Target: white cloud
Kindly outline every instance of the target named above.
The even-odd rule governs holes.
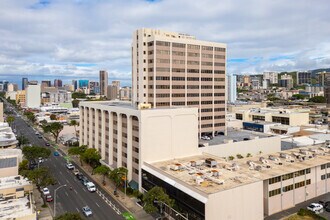
[[[66,76],[92,76],[96,77],[99,69],[107,69],[114,78],[121,78],[126,80],[130,77],[131,63],[130,45],[132,32],[136,29],[146,27],[176,31],[194,35],[199,39],[228,43],[228,59],[247,58],[247,62],[229,62],[228,71],[233,73],[250,72],[260,72],[268,70],[288,71],[298,69],[310,69],[330,66],[330,15],[329,11],[330,5],[327,0],[305,0],[295,1],[279,0],[275,1],[253,0],[246,1],[214,0],[195,1],[187,0],[166,0],[151,2],[140,0],[83,0],[77,1],[53,0],[48,4],[40,5],[37,0],[0,0],[0,75],[6,75],[12,73],[43,75],[62,74]],[[91,63],[96,65],[84,66],[74,66],[78,63]],[[271,59],[278,56],[280,59]]]

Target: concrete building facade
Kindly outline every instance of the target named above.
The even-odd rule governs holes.
[[[326,99],[327,108],[330,110],[330,71],[329,73],[325,73],[324,89],[324,95]]]
[[[41,102],[41,89],[40,84],[35,85],[29,84],[26,89],[26,101],[25,106],[28,108],[40,108]]]
[[[263,79],[265,80],[269,80],[270,84],[277,84],[278,82],[278,73],[276,72],[264,72],[263,75]]]
[[[199,132],[213,135],[218,132],[225,130],[225,122],[226,100],[225,94],[226,80],[225,74],[226,70],[226,44],[196,40],[194,36],[158,30],[146,29],[139,29],[133,33],[132,48],[132,91],[133,95],[132,100],[132,104],[146,103],[150,103],[153,108],[166,108],[174,106],[182,106],[197,107],[199,110]]]
[[[198,129],[198,115],[197,108],[178,108],[156,109],[144,109],[145,107],[149,108],[151,106],[142,104],[138,107],[133,107],[129,102],[80,102],[80,143],[96,149],[100,152],[104,164],[113,168],[124,167],[128,169],[128,181],[132,180],[140,185],[141,166],[144,161],[156,161],[179,157],[185,155],[192,155],[198,152]]]
[[[237,96],[237,76],[235,75],[227,75],[227,102],[234,103],[236,102]]]

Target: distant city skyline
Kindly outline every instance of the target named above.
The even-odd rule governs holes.
[[[131,37],[134,30],[145,27],[189,34],[195,36],[201,40],[226,43],[228,47],[227,72],[232,74],[251,73],[261,73],[265,71],[281,71],[304,70],[330,67],[330,31],[329,27],[330,17],[329,11],[330,5],[327,0],[321,0],[315,1],[305,0],[290,2],[283,0],[273,1],[251,0],[246,4],[246,1],[210,0],[193,2],[185,0],[156,0],[104,1],[78,0],[74,1],[58,0],[21,1],[15,0],[1,0],[0,5],[0,29],[2,33],[0,37],[0,75],[9,81],[13,75],[36,76],[44,76],[51,79],[55,76],[78,78],[97,77],[99,70],[106,69],[109,73],[109,81],[113,79],[127,81],[131,78]]]

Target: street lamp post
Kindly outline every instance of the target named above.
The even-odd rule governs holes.
[[[57,190],[68,185],[65,184],[60,186],[54,190],[54,219],[56,216],[56,194]]]

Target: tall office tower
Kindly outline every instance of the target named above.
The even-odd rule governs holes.
[[[278,82],[278,73],[276,72],[264,72],[263,75],[263,80],[269,80],[270,84],[277,84]]]
[[[54,82],[54,87],[59,88],[57,87],[62,87],[63,86],[62,81],[61,79],[55,79]]]
[[[22,90],[26,90],[25,89],[28,84],[28,78],[22,78]]]
[[[328,73],[325,73],[324,89],[324,95],[326,99],[326,102],[328,110],[330,110],[330,72],[326,72]]]
[[[90,81],[89,84],[90,92],[96,94],[100,94],[100,89],[99,82],[95,81]]]
[[[31,108],[40,108],[41,102],[41,88],[40,84],[30,84],[30,82],[26,88],[26,107]]]
[[[284,87],[288,89],[291,89],[293,86],[293,79],[291,75],[289,75],[285,74],[281,76],[281,79],[279,79],[278,83],[280,87]]]
[[[72,81],[76,84],[74,84],[75,90],[80,89],[84,89],[82,88],[87,89],[89,89],[89,80],[74,80]]]
[[[102,69],[99,73],[100,87],[100,95],[107,96],[108,80],[108,72],[103,70]]]
[[[297,83],[298,85],[307,84],[311,84],[312,74],[311,72],[297,72]]]
[[[41,86],[42,88],[47,87],[51,87],[51,81],[49,80],[45,80],[41,81]]]
[[[236,75],[227,75],[227,101],[231,103],[235,103],[237,98],[237,79]]]
[[[225,131],[225,113],[226,109],[225,94],[226,44],[203,41],[198,40],[193,36],[171,32],[149,29],[139,29],[133,33],[132,50],[132,103],[135,105],[141,103],[150,103],[153,108],[166,108],[174,106],[193,106],[199,108],[199,132],[201,135],[206,134],[214,135],[220,131]]]

